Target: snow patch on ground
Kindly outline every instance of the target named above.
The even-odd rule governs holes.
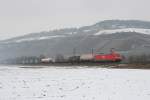
[[[150,29],[145,29],[131,28],[124,28],[126,29],[121,29],[107,30],[100,31],[97,33],[93,35],[109,34],[121,32],[136,32],[145,34],[149,34],[150,36]]]
[[[64,35],[56,35],[54,36],[45,36],[32,38],[25,38],[14,40],[9,42],[5,42],[7,43],[14,42],[12,43],[17,43],[30,41],[41,40],[49,39],[60,38],[67,37]]]
[[[83,32],[90,32],[92,30],[83,30]]]
[[[150,70],[146,70],[126,69],[116,69],[94,68],[83,68],[79,66],[76,67],[78,68],[67,68],[56,67],[58,68],[53,67],[35,68],[37,69],[31,68],[17,68],[20,67],[25,67],[23,66],[0,66],[0,100],[150,100]]]

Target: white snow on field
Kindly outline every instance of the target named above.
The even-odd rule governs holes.
[[[123,28],[125,29],[121,29],[107,30],[100,31],[97,33],[93,35],[109,34],[121,32],[136,32],[145,34],[149,34],[150,36],[150,29],[146,29],[132,28]]]
[[[113,69],[91,68],[58,68],[50,67],[31,69],[33,68],[19,68],[15,66],[10,66],[8,67],[4,66],[0,66],[0,100],[150,100],[150,70],[146,70],[126,69]]]

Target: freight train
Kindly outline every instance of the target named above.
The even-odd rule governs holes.
[[[58,59],[54,58],[55,59],[49,58],[45,58],[41,59],[41,63],[81,63],[90,62],[94,63],[109,62],[119,62],[123,60],[123,56],[122,55],[118,53],[113,50],[110,50],[112,51],[108,54],[96,54],[98,53],[94,54],[95,53],[88,54],[84,54],[77,56],[72,56],[65,58],[61,57],[61,59],[59,58],[60,59],[56,58]]]

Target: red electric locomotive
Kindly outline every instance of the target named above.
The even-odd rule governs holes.
[[[118,62],[122,61],[122,56],[118,53],[112,50],[111,49],[111,53],[109,54],[95,54],[94,57],[94,61],[99,62]]]

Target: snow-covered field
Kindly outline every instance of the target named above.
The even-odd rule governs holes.
[[[20,68],[17,66],[0,66],[0,100],[150,100],[150,70],[125,69],[115,69],[93,68],[56,68],[52,67],[38,68],[35,69],[31,68]]]

